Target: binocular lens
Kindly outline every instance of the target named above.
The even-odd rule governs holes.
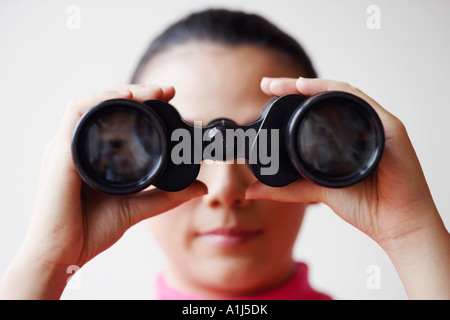
[[[162,166],[162,160],[166,146],[157,122],[152,118],[135,109],[122,106],[117,108],[112,107],[103,110],[99,109],[96,115],[87,117],[85,123],[81,122],[82,128],[78,129],[76,148],[77,167],[84,172],[84,178],[91,186],[109,193],[124,193],[124,189],[130,188],[130,194],[135,186],[137,191],[143,188],[142,184],[146,183],[150,179],[154,179],[159,172],[155,172]]]
[[[117,183],[129,183],[138,180],[149,172],[156,163],[162,146],[154,129],[143,118],[138,118],[135,114],[127,112],[114,112],[97,119],[86,132],[87,141],[84,145],[85,156],[89,164],[94,172],[101,177],[109,181]]]
[[[304,119],[300,124],[297,138],[300,155],[306,164],[311,168],[331,177],[341,177],[355,174],[358,171],[369,161],[375,148],[376,141],[371,133],[372,131],[370,125],[367,120],[353,110],[339,105],[326,105],[320,107],[306,115]]]
[[[381,123],[372,108],[363,101],[355,97],[342,97],[336,98],[334,93],[329,95],[329,101],[324,94],[324,99],[311,104],[303,110],[301,117],[297,117],[295,145],[299,170],[307,177],[320,184],[331,187],[344,187],[357,182],[370,173],[379,160],[384,144],[384,135]]]

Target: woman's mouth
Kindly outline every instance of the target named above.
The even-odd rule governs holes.
[[[233,247],[244,244],[250,241],[259,236],[262,232],[262,228],[218,228],[210,231],[199,233],[198,235],[201,239],[206,241],[211,244],[222,247]]]

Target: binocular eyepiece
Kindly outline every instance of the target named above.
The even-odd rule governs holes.
[[[377,114],[367,102],[351,94],[337,91],[329,91],[310,97],[292,94],[276,98],[268,102],[259,117],[250,123],[240,125],[229,119],[216,119],[205,125],[185,122],[176,109],[168,103],[160,100],[150,100],[142,102],[126,99],[116,99],[104,101],[93,107],[81,117],[74,131],[72,142],[72,152],[75,165],[81,177],[88,185],[102,192],[117,195],[131,194],[142,190],[151,185],[166,191],[179,191],[189,186],[197,177],[202,161],[215,160],[247,163],[258,180],[267,185],[277,187],[286,185],[302,177],[325,187],[339,188],[353,185],[364,179],[377,167],[384,149],[384,133],[382,124]]]

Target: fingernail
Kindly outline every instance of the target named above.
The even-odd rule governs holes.
[[[175,87],[171,85],[166,85],[164,86],[160,86],[161,89],[165,92],[166,92],[173,89]]]
[[[271,81],[272,81],[273,78],[267,77],[263,77],[261,81],[262,84],[265,84]]]
[[[299,77],[296,82],[296,86],[298,89],[303,86],[306,82],[307,79],[303,77]]]
[[[119,97],[125,97],[131,95],[131,91],[129,90],[124,89],[120,89],[120,90],[115,91],[115,95]]]

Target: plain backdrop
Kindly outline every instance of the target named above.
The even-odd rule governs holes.
[[[437,206],[448,229],[450,225],[449,168],[450,161],[448,120],[450,116],[450,105],[448,101],[450,65],[450,1],[446,0],[339,0],[284,0],[272,1],[250,0],[168,0],[36,1],[0,0],[0,273],[2,274],[14,256],[24,237],[33,204],[44,146],[56,132],[68,100],[88,92],[127,83],[138,60],[151,39],[170,23],[193,11],[210,7],[233,8],[261,14],[298,39],[310,55],[321,77],[348,82],[364,91],[404,122],[422,165]],[[309,264],[311,282],[317,289],[325,291],[337,299],[407,299],[399,278],[388,257],[371,239],[344,222],[325,206],[317,204],[308,211],[295,248],[295,258]],[[142,222],[128,230],[116,244],[83,267],[64,292],[62,299],[147,299],[153,296],[153,277],[164,267],[164,256],[152,239],[146,223]],[[380,8],[380,29],[368,29],[367,22],[371,15],[367,10],[371,4]],[[79,28],[73,28],[71,17],[73,7],[80,12]],[[373,286],[374,269],[379,276],[379,286]]]

